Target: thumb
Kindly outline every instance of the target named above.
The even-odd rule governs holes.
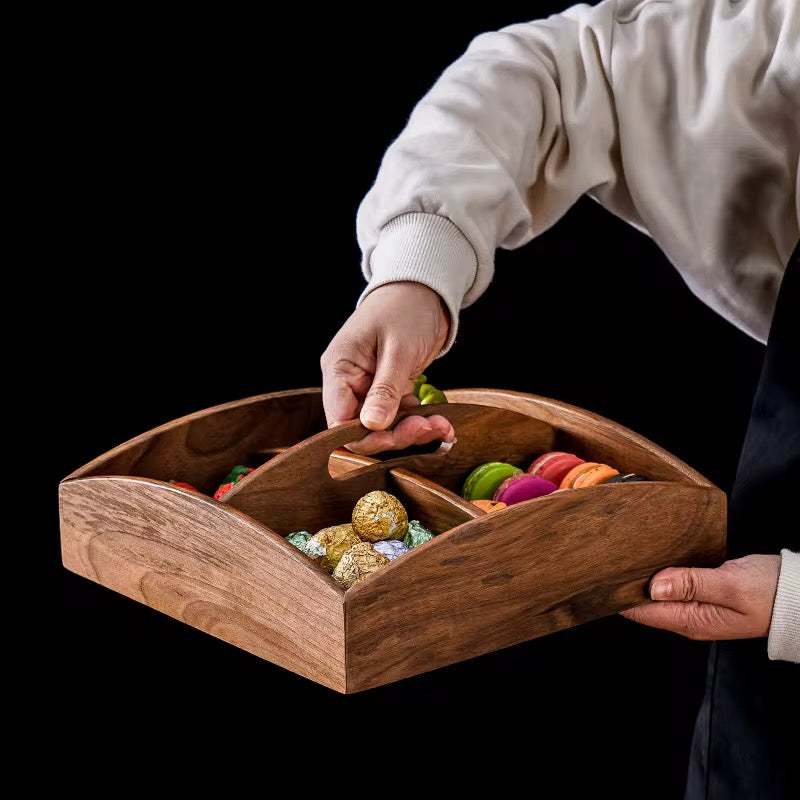
[[[654,576],[650,585],[650,595],[653,600],[687,602],[696,601],[723,605],[732,599],[729,583],[724,572],[719,569],[687,567],[683,568],[669,568],[661,571]]]
[[[360,416],[363,425],[372,430],[385,430],[391,423],[397,414],[402,396],[413,392],[413,382],[411,377],[414,367],[408,353],[401,348],[391,347],[379,353],[374,379],[365,399]]]

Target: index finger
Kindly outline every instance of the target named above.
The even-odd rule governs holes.
[[[434,415],[427,418],[419,416],[410,416],[403,419],[391,430],[372,432],[359,441],[348,444],[347,448],[355,453],[363,455],[370,455],[380,452],[392,450],[401,450],[414,445],[423,445],[438,439],[448,442],[452,442],[454,438],[454,430],[452,424],[445,418],[440,415]]]
[[[370,376],[364,370],[349,362],[339,359],[330,366],[323,366],[323,377],[322,397],[326,420],[329,427],[357,418],[363,401],[370,384]]]
[[[357,417],[360,403],[352,387],[342,379],[323,379],[322,398],[328,428]]]

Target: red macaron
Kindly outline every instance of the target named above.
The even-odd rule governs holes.
[[[582,459],[573,454],[559,451],[552,451],[544,454],[535,460],[527,469],[527,473],[547,480],[559,486],[564,478],[572,469],[586,462]]]

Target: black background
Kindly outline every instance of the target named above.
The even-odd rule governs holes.
[[[704,678],[705,646],[613,617],[349,698],[338,695],[60,569],[55,485],[60,478],[105,450],[155,425],[209,405],[267,391],[320,385],[319,355],[352,309],[363,284],[354,232],[355,208],[372,181],[384,149],[401,129],[414,103],[478,32],[565,8],[566,3],[507,4],[488,9],[370,15],[345,9],[311,10],[303,5],[267,18],[240,18],[229,12],[175,19],[111,18],[75,37],[53,79],[55,177],[52,203],[64,224],[56,239],[58,276],[48,286],[60,308],[52,321],[63,333],[46,373],[57,400],[42,419],[48,439],[46,527],[50,564],[62,586],[63,639],[59,662],[64,697],[111,734],[146,708],[193,707],[228,715],[225,730],[236,730],[238,714],[266,722],[282,710],[323,728],[411,714],[420,736],[430,714],[444,722],[460,711],[507,713],[522,724],[530,741],[568,749],[574,764],[595,761],[607,767],[602,774],[575,769],[566,777],[576,787],[633,791],[632,765],[649,776],[648,797],[678,797],[682,791],[690,733]],[[484,298],[463,313],[457,346],[427,371],[437,387],[501,386],[551,396],[604,414],[665,446],[726,490],[730,489],[764,349],[701,305],[651,241],[585,198],[555,227],[519,251],[498,253],[496,279]],[[474,740],[503,732],[476,727]]]

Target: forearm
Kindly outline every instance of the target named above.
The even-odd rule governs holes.
[[[588,194],[618,216],[652,236],[699,298],[747,333],[765,342],[781,273],[800,232],[800,197],[796,191],[800,153],[797,123],[800,100],[796,36],[800,7],[792,0],[757,0],[732,6],[726,2],[606,0],[595,6],[577,5],[558,15],[477,36],[464,55],[448,68],[414,110],[405,129],[385,153],[376,181],[359,208],[357,228],[368,292],[385,283],[410,279],[434,288],[447,305],[452,321],[447,350],[456,336],[459,309],[477,300],[492,279],[496,247],[516,248],[552,226],[582,194]]]
[[[452,64],[415,108],[404,131],[386,152],[377,179],[359,209],[357,226],[368,290],[395,280],[415,280],[437,291],[446,303],[453,323],[445,351],[455,339],[459,309],[472,303],[487,288],[493,274],[496,247],[517,247],[553,225],[585,191],[616,178],[612,160],[617,133],[607,76],[614,2],[606,2],[597,7],[580,6],[548,19],[513,26],[477,37],[462,57]]]
[[[781,568],[768,638],[768,655],[771,660],[784,660],[800,663],[800,554],[784,549],[781,554]]]

